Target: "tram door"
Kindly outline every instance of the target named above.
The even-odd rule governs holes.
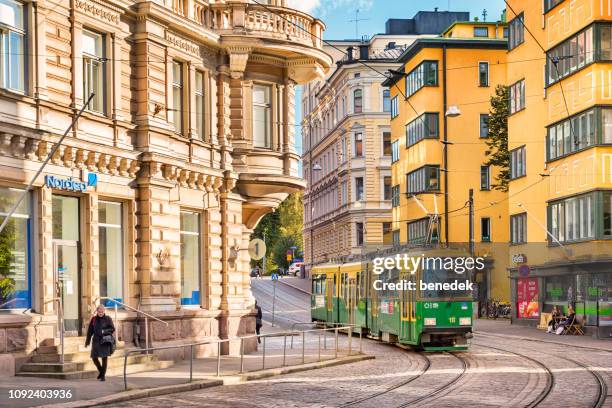
[[[334,280],[333,275],[329,276],[329,274],[326,281],[326,301],[327,317],[326,321],[331,322],[333,313],[333,304],[334,284]]]
[[[357,295],[356,290],[356,278],[348,278],[348,297],[347,301],[348,317],[348,324],[355,324],[355,319],[356,297]]]

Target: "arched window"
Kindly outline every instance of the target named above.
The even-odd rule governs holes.
[[[363,103],[362,90],[360,89],[356,89],[353,94],[353,99],[354,113],[361,113],[362,111]]]

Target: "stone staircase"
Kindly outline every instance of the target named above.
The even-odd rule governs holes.
[[[91,346],[85,349],[85,337],[66,337],[64,344],[64,363],[60,364],[61,344],[58,338],[44,340],[29,362],[22,365],[19,372],[15,375],[22,376],[72,380],[97,378],[98,372],[90,357]],[[149,354],[131,353],[128,358],[127,372],[132,373],[162,369],[171,366],[174,361],[160,360],[155,355]],[[108,360],[107,376],[123,374],[123,369],[125,350],[125,342],[119,341],[115,352]]]

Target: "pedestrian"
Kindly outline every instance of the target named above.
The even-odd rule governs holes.
[[[554,305],[551,314],[551,318],[549,322],[548,323],[547,333],[552,333],[556,331],[557,327],[557,325],[561,319],[562,315],[561,311],[557,305]]]
[[[97,379],[101,381],[105,381],[105,376],[107,368],[107,361],[109,356],[114,352],[115,346],[115,341],[113,336],[115,328],[111,317],[105,314],[105,307],[101,303],[96,309],[96,313],[91,319],[88,327],[85,347],[88,347],[91,342],[92,347],[90,356],[99,373]],[[103,361],[100,363],[99,358]]]
[[[261,307],[257,304],[257,301],[255,301],[256,317],[256,334],[259,336],[260,334],[260,330],[263,324],[262,321],[262,311]],[[260,337],[258,337],[258,343],[262,343]]]
[[[576,315],[575,314],[574,308],[570,305],[568,308],[568,314],[563,320],[559,322],[557,326],[556,333],[557,335],[563,334],[564,331],[567,326],[572,326],[570,325],[574,324]]]

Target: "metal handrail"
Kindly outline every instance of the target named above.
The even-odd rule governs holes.
[[[283,349],[283,361],[282,366],[286,366],[286,340],[287,336],[294,336],[294,331],[290,332],[280,332],[257,335],[252,335],[222,339],[214,339],[179,345],[164,346],[141,349],[126,350],[124,353],[124,368],[123,372],[124,380],[124,389],[128,390],[127,377],[127,361],[130,354],[145,351],[146,353],[163,350],[176,349],[190,347],[189,382],[193,382],[193,361],[194,357],[193,348],[197,346],[212,344],[217,344],[217,364],[216,377],[220,376],[221,370],[221,344],[233,341],[240,340],[240,373],[244,373],[244,339],[263,338],[262,369],[265,369],[265,365],[266,351],[265,353],[266,338],[284,336]],[[298,332],[302,335],[302,365],[305,361],[305,337],[306,333],[319,332],[319,340],[318,344],[319,350],[319,361],[321,361],[321,350],[320,332],[325,332],[333,329],[335,333],[335,351],[334,358],[338,358],[338,331],[344,329],[350,329],[356,325],[346,325],[341,327],[306,330]],[[352,335],[348,343],[348,355],[352,354]],[[362,353],[362,335],[360,331],[359,336],[360,340],[359,353]]]
[[[60,364],[64,364],[64,334],[65,330],[64,323],[63,309],[62,305],[61,298],[56,297],[43,302],[45,304],[52,302],[57,302],[58,308],[58,329],[60,333],[60,345],[61,349],[60,358]]]
[[[294,332],[294,328],[299,325],[309,325],[322,324],[326,326],[326,327],[330,326],[334,327],[338,326],[342,326],[354,328],[358,326],[354,324],[341,323],[337,322],[297,322],[292,324],[291,329],[292,334],[293,332]],[[291,344],[290,348],[293,349],[294,340],[293,335],[292,335],[291,340]],[[324,336],[325,348],[327,347],[327,338],[328,337]]]
[[[122,306],[135,312],[140,313],[147,317],[149,317],[160,322],[165,324],[168,325],[168,322],[162,320],[158,318],[139,309],[135,308],[109,297],[99,297],[94,300],[108,300],[112,301],[116,304],[118,304]]]
[[[114,310],[115,308],[115,321],[117,321],[117,305],[119,304],[126,308],[131,310],[137,313],[141,313],[144,317],[145,321],[145,346],[146,354],[149,354],[149,347],[148,324],[148,319],[149,317],[162,323],[168,326],[168,322],[166,322],[158,318],[139,309],[132,307],[114,299],[109,297],[99,297],[94,300],[95,305],[96,300],[108,300],[113,301],[115,305]]]

